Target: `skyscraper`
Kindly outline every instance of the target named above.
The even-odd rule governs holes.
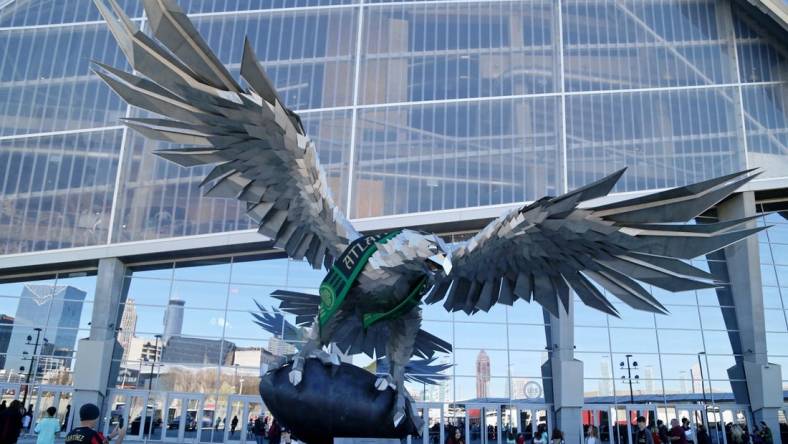
[[[25,284],[18,304],[15,318],[9,341],[6,363],[6,368],[16,370],[23,366],[27,368],[31,363],[23,356],[24,351],[31,355],[34,347],[26,344],[28,335],[35,337],[33,328],[42,327],[41,342],[38,353],[59,357],[61,366],[69,367],[75,346],[86,292],[74,287],[32,284]]]
[[[12,330],[13,328],[14,318],[3,313],[0,317],[0,369],[5,369],[6,358],[6,354],[10,342]]]
[[[125,304],[120,324],[121,329],[118,333],[117,339],[123,349],[123,359],[124,361],[128,359],[129,352],[132,338],[135,336],[138,316],[134,299],[128,298]]]
[[[172,336],[181,336],[184,316],[184,309],[185,301],[177,299],[170,299],[165,313],[164,322],[164,327],[163,342],[166,344]]]
[[[487,353],[482,349],[477,356],[476,365],[476,398],[487,398],[489,393],[490,371],[490,359]]]

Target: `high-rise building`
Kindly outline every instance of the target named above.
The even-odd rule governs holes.
[[[5,369],[6,355],[11,338],[13,327],[14,317],[3,314],[0,317],[0,369]]]
[[[276,356],[284,356],[289,355],[295,353],[296,350],[293,344],[286,342],[286,341],[276,337],[271,337],[268,341],[268,349],[270,353]]]
[[[35,341],[36,335],[34,328],[42,328],[38,354],[59,357],[62,366],[70,366],[76,344],[84,300],[87,292],[71,286],[62,286],[25,284],[19,300],[7,352],[6,367],[13,370],[23,367],[28,368],[30,361],[24,354],[32,355],[34,346],[27,343]],[[32,341],[27,341],[29,335]]]
[[[484,350],[480,350],[477,356],[476,363],[476,398],[487,398],[489,394],[489,384],[491,379],[490,364],[490,357]]]
[[[164,333],[162,339],[166,345],[173,336],[180,336],[183,328],[184,314],[184,309],[185,301],[177,299],[169,299],[164,318]]]
[[[118,333],[117,339],[120,345],[123,349],[123,359],[124,361],[128,359],[131,342],[136,333],[137,318],[138,318],[135,302],[133,298],[128,298],[125,304],[120,324],[120,330]]]
[[[129,342],[129,349],[125,359],[130,362],[129,366],[133,368],[136,362],[160,361],[163,345],[161,341],[158,341],[158,346],[155,339],[137,337],[133,337]]]

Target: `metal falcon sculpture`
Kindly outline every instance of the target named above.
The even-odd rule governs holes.
[[[406,417],[404,370],[413,355],[429,358],[437,351],[450,351],[447,343],[421,330],[421,304],[442,301],[445,309],[472,314],[499,304],[512,305],[516,300],[535,301],[557,317],[568,305],[571,288],[585,304],[615,316],[617,312],[601,287],[633,308],[660,313],[667,311],[639,282],[676,292],[720,285],[714,276],[683,262],[747,237],[759,229],[736,229],[748,219],[709,224],[683,225],[736,190],[754,176],[745,171],[691,185],[607,205],[580,207],[580,203],[609,194],[623,170],[559,197],[547,197],[507,212],[451,252],[439,236],[406,229],[373,236],[360,235],[333,202],[315,147],[296,114],[286,108],[258,62],[247,40],[239,72],[251,89],[243,89],[207,46],[185,14],[170,0],[143,0],[153,38],[138,30],[113,0],[94,0],[135,73],[97,64],[97,74],[130,104],[163,117],[125,119],[126,125],[150,138],[194,146],[157,152],[159,156],[184,166],[218,164],[203,181],[206,196],[235,198],[245,202],[248,215],[259,224],[259,231],[295,260],[305,259],[315,268],[326,267],[329,271],[318,296],[282,291],[276,293],[283,311],[294,314],[298,325],[308,325],[305,342],[289,367],[289,383],[301,385],[305,360],[315,356],[327,364],[339,364],[337,357],[322,350],[332,343],[345,352],[387,357],[391,374],[374,382],[377,389],[398,391],[392,417],[396,425]]]

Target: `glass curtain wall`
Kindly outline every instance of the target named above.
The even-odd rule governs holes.
[[[625,165],[631,168],[615,192],[669,187],[748,167],[763,166],[766,177],[785,177],[788,134],[785,42],[766,33],[744,7],[710,0],[527,0],[495,1],[279,0],[273,1],[179,0],[220,58],[237,75],[243,39],[247,35],[287,105],[301,114],[317,146],[337,202],[354,218],[520,202],[577,187]],[[0,192],[4,197],[0,228],[0,254],[221,232],[252,228],[241,207],[233,200],[201,199],[196,186],[206,170],[182,168],[155,158],[150,152],[161,147],[121,128],[118,118],[135,114],[90,71],[90,59],[124,67],[123,58],[89,0],[74,0],[62,5],[43,0],[9,1],[0,8]],[[120,4],[143,29],[146,23],[139,1],[125,0]]]

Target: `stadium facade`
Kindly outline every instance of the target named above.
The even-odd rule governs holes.
[[[758,216],[753,223],[773,226],[753,239],[694,261],[731,283],[718,289],[674,294],[653,290],[670,315],[651,315],[617,304],[622,318],[609,317],[576,303],[570,316],[551,318],[539,306],[520,303],[470,317],[424,306],[425,329],[453,343],[454,352],[437,359],[451,366],[438,386],[409,385],[425,424],[424,442],[445,442],[445,424],[463,427],[469,444],[501,444],[542,424],[565,429],[567,442],[578,442],[591,424],[599,428],[602,442],[628,443],[638,414],[655,421],[686,417],[694,430],[704,424],[715,443],[730,443],[725,424],[753,425],[763,420],[788,443],[788,219],[788,9],[780,1],[644,0],[391,1],[385,0],[179,0],[223,62],[237,74],[244,36],[248,36],[287,105],[299,113],[316,143],[336,200],[362,231],[373,232],[406,226],[426,228],[460,240],[509,207],[576,188],[624,166],[629,168],[611,199],[684,184],[747,168],[761,168],[762,175],[700,219]],[[163,147],[120,126],[119,118],[140,114],[124,105],[90,70],[91,59],[122,67],[122,56],[89,0],[0,0],[0,310],[4,332],[0,391],[4,400],[27,396],[39,412],[54,404],[65,422],[67,406],[91,400],[105,406],[104,428],[123,418],[132,441],[239,442],[253,439],[244,424],[266,411],[256,392],[262,368],[294,349],[288,338],[274,337],[255,325],[251,313],[276,304],[269,294],[277,288],[316,292],[323,273],[285,258],[255,231],[236,201],[201,198],[198,185],[206,170],[180,168],[150,154]],[[145,19],[138,0],[119,2],[144,30]],[[80,295],[43,306],[37,293]]]

